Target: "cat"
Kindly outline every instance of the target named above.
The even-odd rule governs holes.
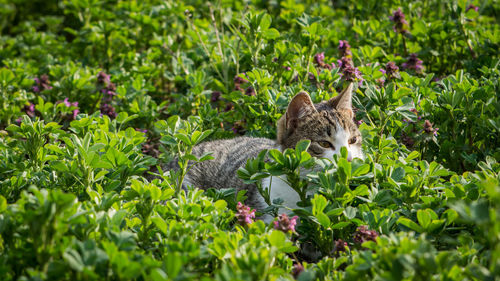
[[[211,188],[219,189],[226,188],[234,188],[238,191],[243,189],[247,191],[247,205],[258,210],[268,207],[254,184],[245,184],[237,175],[237,170],[245,165],[249,158],[254,158],[264,149],[276,149],[283,151],[288,148],[294,148],[298,141],[306,139],[311,141],[308,151],[312,156],[331,158],[335,154],[340,154],[340,147],[347,147],[349,161],[356,157],[363,158],[361,146],[362,137],[353,119],[352,101],[353,83],[350,83],[345,90],[335,97],[329,100],[314,105],[309,95],[303,91],[294,96],[288,106],[286,112],[279,120],[277,124],[277,139],[273,140],[265,138],[243,137],[205,142],[193,147],[193,154],[199,156],[207,152],[212,152],[214,159],[196,164],[188,172],[182,186],[192,186],[204,189]],[[283,205],[293,209],[299,200],[298,194],[285,182],[277,178],[273,177],[271,189],[271,202],[278,197],[284,200]],[[270,178],[264,178],[263,183],[264,188],[269,186]],[[172,161],[166,169],[176,168],[176,161]],[[268,223],[272,218],[266,216],[261,218]]]

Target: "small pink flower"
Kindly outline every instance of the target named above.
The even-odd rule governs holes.
[[[253,219],[255,218],[255,209],[253,210],[249,207],[245,205],[244,205],[240,202],[238,202],[237,207],[237,211],[236,215],[235,215],[238,221],[238,223],[244,226],[248,225],[252,223],[253,223]]]
[[[405,16],[400,7],[399,9],[395,11],[392,16],[389,16],[389,19],[395,23],[393,30],[398,33],[407,33],[408,31],[406,28],[408,23],[405,19]]]
[[[325,57],[324,52],[320,52],[322,53],[319,53],[314,56],[314,60],[316,64],[320,66],[324,64],[324,61]]]
[[[290,232],[295,232],[295,227],[297,223],[298,217],[299,216],[295,216],[291,218],[289,218],[286,214],[282,214],[278,216],[278,220],[273,222],[274,224],[274,228],[281,231],[286,233],[292,231]]]
[[[300,263],[296,263],[293,267],[292,272],[291,272],[293,277],[294,277],[296,280],[303,271],[304,273],[304,268],[302,264]]]
[[[350,50],[351,46],[349,44],[347,40],[340,40],[339,43],[339,48],[338,46],[340,57],[350,57],[352,56],[352,52]]]
[[[375,241],[379,234],[376,231],[372,230],[367,230],[369,229],[365,226],[359,226],[354,234],[354,235],[353,239],[355,243],[361,244],[367,241]]]
[[[410,56],[406,62],[402,64],[402,67],[406,69],[413,70],[418,73],[421,73],[423,69],[423,64],[422,60],[419,59],[417,54],[414,53],[410,55]]]
[[[468,6],[466,10],[467,11],[471,10],[471,9],[477,12],[478,12],[479,7],[476,6],[472,4],[468,5]]]
[[[334,242],[335,246],[334,247],[334,253],[343,252],[345,252],[347,250],[347,246],[348,246],[347,242],[346,242],[341,239],[339,239]]]

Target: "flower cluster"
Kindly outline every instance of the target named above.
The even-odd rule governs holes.
[[[399,77],[399,67],[393,62],[388,62],[385,67],[385,70],[383,71],[386,75],[387,76],[387,80],[391,80]]]
[[[111,105],[107,103],[101,103],[100,107],[100,111],[102,115],[106,115],[113,119],[116,118],[117,114],[115,108]]]
[[[99,73],[97,77],[97,81],[98,87],[100,90],[104,95],[103,100],[110,102],[115,94],[116,96],[116,85],[110,81],[110,75],[107,74],[101,71]]]
[[[30,105],[25,105],[23,109],[26,114],[30,117],[32,118],[35,117],[36,112],[35,111],[35,105],[32,103],[28,104]]]
[[[69,108],[73,108],[72,112],[71,114],[67,114],[63,116],[63,119],[65,119],[69,121],[75,120],[78,113],[80,113],[80,111],[78,107],[79,103],[77,102],[70,102],[68,98],[66,98],[62,101],[58,101],[57,104],[62,103],[67,107]]]
[[[238,202],[237,207],[237,212],[235,216],[237,219],[239,224],[246,226],[252,223],[253,223],[253,219],[255,218],[255,209],[253,210],[249,207],[245,205],[240,202]]]
[[[324,52],[323,52],[316,54],[314,57],[314,62],[318,67],[323,68],[330,70],[336,67],[334,63],[325,63],[324,61],[325,57]]]
[[[236,75],[233,80],[235,84],[235,90],[239,91],[243,91],[243,88],[241,88],[241,85],[247,83],[248,83],[248,81],[240,76],[238,75]]]
[[[428,120],[426,120],[424,121],[423,130],[424,132],[429,135],[434,134],[432,135],[437,136],[437,130],[438,132],[439,128],[433,128],[433,124]]]
[[[250,96],[254,96],[256,95],[255,90],[252,86],[247,87],[245,90],[242,88],[243,84],[249,83],[248,82],[248,81],[240,76],[238,75],[237,74],[234,78],[235,88],[236,91],[240,91],[245,93],[245,95]],[[245,74],[244,72],[243,74]]]
[[[339,40],[339,45],[338,49],[339,51],[340,57],[347,57],[351,58],[352,57],[352,53],[350,49],[351,47],[348,42],[347,40]]]
[[[422,60],[419,59],[417,54],[413,53],[412,53],[405,63],[401,64],[404,69],[413,70],[418,73],[421,73],[423,69],[423,64]]]
[[[116,94],[116,85],[110,81],[110,75],[106,74],[106,73],[102,71],[97,74],[97,86],[99,90],[103,95],[100,106],[101,115],[107,115],[111,118],[116,118],[117,114],[115,108],[110,104],[113,98]]]
[[[221,98],[222,93],[219,91],[212,91],[211,96],[211,102],[216,102],[220,100]]]
[[[405,34],[403,33],[408,33],[407,27],[408,23],[405,19],[405,16],[400,7],[399,9],[395,11],[392,16],[389,16],[390,20],[394,22],[393,30],[398,33]]]
[[[234,134],[237,135],[243,135],[245,132],[245,121],[243,120],[238,121],[234,122],[233,127],[231,128]]]
[[[353,81],[358,80],[362,81],[363,80],[361,74],[361,73],[358,69],[353,66],[352,61],[349,57],[342,57],[342,59],[338,61],[341,73],[342,78],[346,81]]]
[[[48,75],[44,74],[38,78],[34,78],[35,84],[32,88],[33,92],[38,93],[45,90],[49,90],[53,88],[54,87],[50,86],[50,83]]]
[[[289,218],[287,214],[282,214],[278,216],[278,220],[274,222],[274,228],[281,231],[286,233],[289,232],[295,232],[295,227],[297,223],[298,216],[293,216],[295,217]]]
[[[339,239],[334,242],[334,247],[333,252],[335,253],[344,252],[346,251],[348,246],[347,242],[346,242],[341,239]]]
[[[367,241],[373,241],[375,242],[379,234],[376,231],[372,230],[367,230],[369,229],[365,226],[359,226],[354,234],[353,241],[358,244],[361,244]]]
[[[472,4],[471,4],[469,5],[468,6],[466,10],[467,11],[471,10],[471,9],[477,12],[478,12],[479,9],[480,8]]]
[[[293,267],[292,272],[291,272],[293,277],[294,277],[296,280],[303,271],[304,273],[304,268],[302,264],[300,263],[296,263]]]

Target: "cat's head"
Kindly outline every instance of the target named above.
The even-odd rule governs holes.
[[[313,156],[331,158],[335,154],[340,154],[341,147],[346,147],[348,152],[348,159],[359,158],[364,158],[361,145],[362,138],[357,126],[353,120],[352,102],[353,82],[344,91],[332,99],[316,104],[313,103],[309,95],[305,92],[301,92],[294,97],[288,106],[287,111],[278,122],[277,140],[283,149],[292,148],[301,140],[307,139],[311,141],[308,152]]]

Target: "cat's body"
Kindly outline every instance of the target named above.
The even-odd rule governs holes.
[[[260,152],[265,149],[275,149],[279,147],[275,140],[263,138],[242,137],[220,140],[202,143],[193,149],[193,154],[199,156],[210,151],[215,159],[199,163],[193,166],[185,178],[184,185],[192,185],[203,189],[212,188],[218,189],[227,188],[236,188],[237,191],[242,190],[247,190],[247,204],[257,209],[262,209],[266,207],[265,203],[253,184],[244,184],[242,180],[237,176],[237,171],[240,167],[245,166],[248,159],[257,157]]]
[[[286,112],[278,122],[277,140],[273,140],[262,138],[240,137],[231,139],[213,141],[200,144],[193,149],[193,154],[199,156],[210,151],[215,159],[196,164],[188,173],[185,179],[184,185],[198,187],[203,189],[212,188],[236,188],[238,191],[244,189],[248,191],[246,204],[259,210],[268,206],[259,194],[255,185],[244,184],[237,176],[237,170],[246,164],[247,160],[255,157],[264,149],[277,149],[282,151],[287,148],[294,148],[299,140],[309,139],[311,143],[308,151],[312,156],[331,158],[334,154],[338,154],[342,146],[347,147],[349,160],[355,157],[362,158],[361,143],[361,136],[357,127],[352,120],[353,116],[351,103],[353,84],[351,84],[343,92],[334,98],[317,104],[313,104],[308,94],[304,92],[297,94],[290,103]],[[293,209],[299,199],[298,195],[283,181],[273,176],[271,190],[271,201],[279,197],[284,200],[284,205]],[[271,178],[266,178],[263,183],[263,187],[268,187]]]

